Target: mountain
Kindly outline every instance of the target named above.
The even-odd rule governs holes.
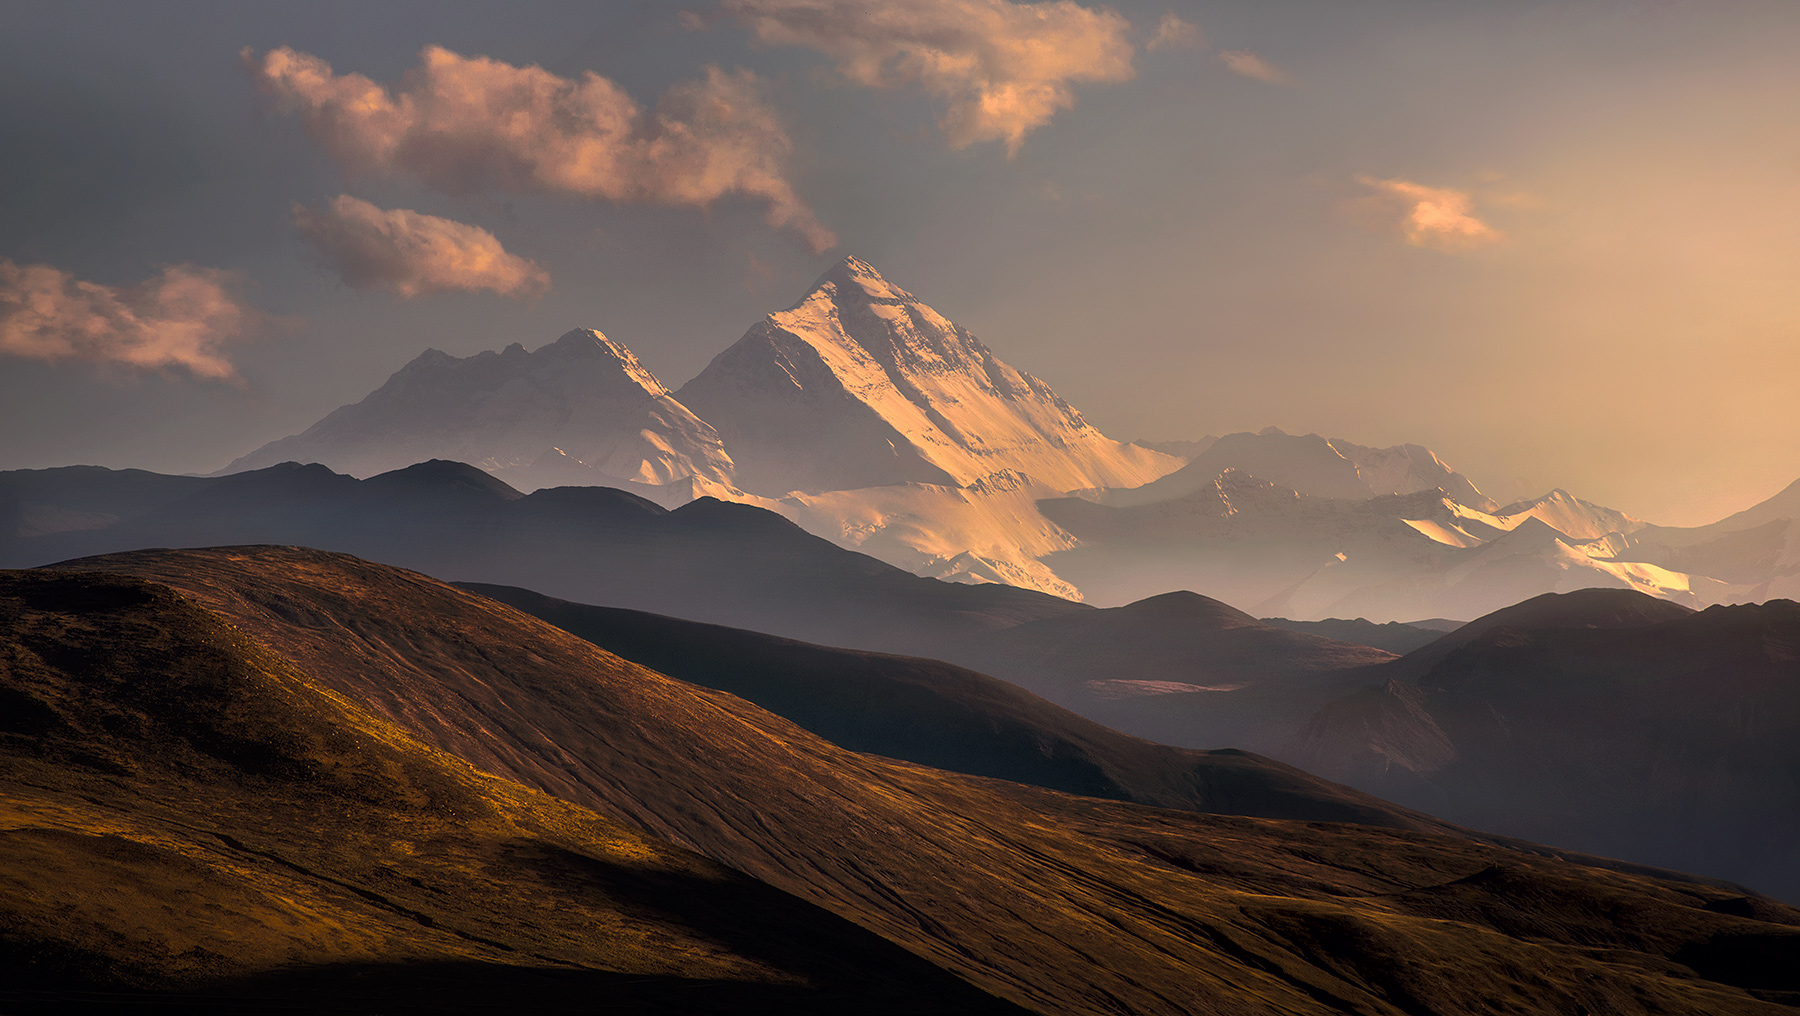
[[[785,516],[808,531],[916,574],[957,582],[1000,582],[1078,601],[1084,594],[1045,564],[1043,558],[1077,546],[1075,539],[1041,513],[1037,502],[1063,493],[1019,472],[999,472],[962,486],[919,483],[898,483],[855,490],[791,494],[776,501],[735,495],[732,500],[753,501]]]
[[[1123,507],[1173,500],[1211,486],[1218,474],[1233,469],[1305,495],[1352,500],[1441,489],[1464,505],[1491,508],[1494,503],[1428,449],[1413,444],[1377,449],[1315,435],[1290,435],[1271,427],[1257,433],[1236,433],[1194,444],[1200,449],[1180,469],[1138,488],[1106,491],[1094,496],[1101,503]]]
[[[1478,620],[1431,645],[1371,671],[1365,687],[1319,709],[1285,759],[1354,786],[1461,821],[1530,838],[1743,880],[1788,899],[1800,899],[1800,691],[1800,604],[1786,600],[1692,611],[1630,590],[1593,590],[1540,597]]]
[[[1753,602],[1775,597],[1800,597],[1800,480],[1769,499],[1712,524],[1693,528],[1645,526],[1632,533],[1619,554],[1621,559],[1643,562],[1672,570],[1707,575],[1744,588],[1727,598],[1736,602]]]
[[[217,614],[163,585],[118,575],[0,572],[0,1008],[8,1012],[489,1012],[524,1007],[539,1012],[591,1011],[596,999],[622,1011],[719,1013],[1018,1012],[855,925],[699,855],[582,808],[481,772],[328,689],[327,676],[295,664]]]
[[[1190,591],[1158,595],[1122,607],[1099,609],[996,629],[958,657],[959,661],[1018,685],[1127,733],[1189,748],[1229,746],[1263,752],[1287,747],[1292,733],[1316,707],[1367,681],[1361,670],[1394,659],[1393,653],[1275,627],[1217,600]]]
[[[15,540],[29,540],[61,533],[106,529],[125,519],[181,499],[215,482],[207,478],[164,475],[136,469],[114,470],[96,466],[69,466],[58,468],[0,471],[0,549]]]
[[[529,353],[519,344],[461,359],[429,348],[360,402],[337,409],[304,432],[270,443],[230,463],[224,473],[263,468],[287,461],[318,462],[352,475],[368,476],[436,458],[465,461],[533,487],[570,484],[669,483],[692,475],[726,484],[733,466],[715,431],[676,400],[625,346],[592,329],[577,329]]]
[[[1115,507],[1080,497],[1040,500],[1039,511],[1068,534],[1075,546],[1044,558],[1044,564],[1095,602],[1118,602],[1173,588],[1197,588],[1260,613],[1297,618],[1360,616],[1383,621],[1437,614],[1477,616],[1540,593],[1602,585],[1638,589],[1699,606],[1734,594],[1728,583],[1630,559],[1626,550],[1642,521],[1558,491],[1489,512],[1469,507],[1437,489],[1384,497],[1338,498],[1312,495],[1230,468],[1200,487],[1168,500]],[[1340,480],[1351,475],[1347,458],[1337,467]]]
[[[1432,1013],[1590,1011],[1662,1013],[1776,1013],[1800,986],[1800,914],[1727,885],[1577,857],[1574,861],[1428,832],[1186,813],[1086,798],[851,753],[735,697],[650,673],[513,610],[421,577],[332,555],[284,547],[138,553],[72,564],[160,580],[361,710],[494,776],[515,781],[676,842],[832,911],[991,993],[1040,1013]],[[484,906],[507,906],[504,895],[480,893]]]
[[[461,587],[511,605],[619,656],[669,676],[741,696],[843,747],[953,771],[1009,780],[1089,796],[1212,813],[1364,823],[1395,828],[1444,831],[1442,824],[1319,780],[1299,770],[1239,750],[1201,751],[1171,747],[1118,733],[1001,680],[937,660],[829,648],[752,632],[623,609],[576,604],[513,587],[466,583]]]
[[[1057,490],[1141,485],[1175,468],[1180,461],[1149,449],[1106,439],[1039,379],[1005,364],[974,336],[890,282],[868,264],[851,256],[827,271],[793,307],[765,317],[675,394],[718,430],[737,465],[736,482],[748,492],[770,495],[855,489],[907,482],[963,487],[998,472],[1014,471]]]
[[[318,465],[290,464],[194,482],[191,494],[105,527],[0,540],[0,566],[31,566],[79,556],[146,547],[186,547],[244,543],[279,543],[343,551],[460,580],[518,585],[579,602],[618,605],[836,645],[930,656],[986,630],[1087,609],[1066,600],[1000,584],[962,585],[917,576],[810,535],[780,516],[757,507],[702,498],[672,511],[620,490],[596,487],[550,488],[526,495],[469,465],[434,460],[360,481]],[[83,479],[84,503],[93,503],[102,475]],[[41,477],[35,496],[61,501]],[[133,489],[143,478],[119,474],[123,489]]]
[[[1397,622],[1374,623],[1362,618],[1350,619],[1332,618],[1316,621],[1296,621],[1283,618],[1262,618],[1264,623],[1280,628],[1370,647],[1397,654],[1405,654],[1437,640],[1443,634],[1441,630],[1420,625]]]

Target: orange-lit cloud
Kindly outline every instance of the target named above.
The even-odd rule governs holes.
[[[1287,73],[1267,62],[1264,58],[1250,51],[1238,50],[1221,52],[1218,57],[1231,71],[1242,76],[1272,84],[1283,85],[1292,84],[1292,78]]]
[[[403,209],[386,210],[348,195],[339,195],[319,210],[296,204],[292,213],[297,227],[345,282],[354,288],[383,288],[404,299],[436,292],[486,290],[508,297],[537,297],[549,290],[551,276],[535,262],[508,253],[493,234],[476,226]]]
[[[1163,15],[1153,36],[1146,45],[1146,49],[1153,52],[1165,50],[1191,50],[1200,48],[1203,44],[1202,34],[1197,26],[1183,19],[1171,11]]]
[[[44,264],[22,265],[0,258],[0,354],[53,362],[69,360],[122,364],[141,369],[177,368],[206,379],[235,380],[238,374],[222,353],[223,346],[247,332],[261,317],[230,293],[227,273],[185,265],[172,266],[138,286],[117,288],[75,279],[72,274]]]
[[[795,194],[784,169],[793,144],[773,110],[763,100],[754,74],[708,68],[704,78],[674,85],[652,111],[645,110],[615,83],[588,71],[578,79],[562,78],[535,66],[518,67],[483,57],[466,57],[433,45],[422,50],[420,63],[393,90],[359,74],[336,74],[323,59],[283,47],[257,58],[247,49],[242,56],[260,91],[279,109],[298,114],[306,132],[348,171],[382,175],[409,175],[446,192],[493,190],[548,193],[611,201],[701,207],[735,194],[767,202],[769,223],[799,230],[817,251],[836,242]]]
[[[760,43],[808,48],[829,56],[846,81],[881,89],[917,85],[945,104],[939,124],[954,149],[985,141],[1000,141],[1014,154],[1027,133],[1048,123],[1055,113],[1075,105],[1073,85],[1079,82],[1120,82],[1135,74],[1129,22],[1112,10],[1087,8],[1068,0],[1028,4],[991,0],[889,0],[877,4],[859,0],[725,0],[724,9],[746,25]]]
[[[1473,196],[1467,192],[1448,188],[1437,188],[1401,179],[1381,179],[1358,175],[1357,182],[1375,193],[1369,198],[1372,210],[1383,214],[1387,222],[1413,245],[1448,251],[1458,251],[1495,243],[1504,238],[1505,234],[1473,215]]]

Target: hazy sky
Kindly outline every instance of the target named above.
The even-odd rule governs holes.
[[[459,355],[597,326],[676,388],[766,312],[786,306],[835,259],[854,252],[1050,384],[1111,437],[1185,438],[1273,426],[1372,444],[1423,443],[1500,499],[1559,487],[1660,523],[1698,524],[1749,505],[1800,476],[1800,4],[1789,0],[1537,3],[1500,0],[1246,0],[1234,3],[1013,4],[998,0],[734,0],[682,9],[671,3],[0,4],[0,469],[77,463],[207,472],[364,394],[429,345]]]

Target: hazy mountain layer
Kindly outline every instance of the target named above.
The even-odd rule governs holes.
[[[1733,878],[1789,899],[1800,899],[1800,652],[1800,603],[1779,599],[1759,605],[1715,606],[1697,613],[1627,590],[1590,590],[1580,594],[1545,596],[1483,619],[1372,673],[1380,681],[1323,708],[1307,723],[1297,750],[1284,756],[1322,774],[1469,823],[1574,847]]]
[[[1363,499],[1317,497],[1232,469],[1206,485],[1172,500],[1116,508],[1075,497],[1041,501],[1039,510],[1074,539],[1076,547],[1049,556],[1045,563],[1097,603],[1130,600],[1173,588],[1200,589],[1256,612],[1297,618],[1360,617],[1381,621],[1429,615],[1477,616],[1544,592],[1603,586],[1638,589],[1697,606],[1733,595],[1727,583],[1619,556],[1643,522],[1557,491],[1489,513],[1471,508],[1437,491]]]
[[[1592,1011],[1720,1013],[1781,1011],[1755,995],[1800,989],[1800,928],[1757,918],[1800,921],[1800,915],[1719,886],[1579,866],[1446,836],[1334,824],[1207,816],[1081,798],[849,753],[738,698],[663,678],[508,609],[412,574],[291,548],[232,551],[144,553],[81,563],[160,576],[369,711],[487,770],[592,806],[831,908],[974,983],[1043,1013],[1440,1013],[1556,1011],[1574,1002]]]
[[[999,360],[984,344],[858,259],[848,258],[823,275],[793,308],[770,315],[679,390],[676,397],[717,428],[737,465],[738,486],[762,495],[843,490],[906,482],[961,486],[998,472],[1016,471],[1057,490],[1141,485],[1179,466],[1179,460],[1145,448],[1106,439],[1040,380]]]
[[[1377,624],[1361,618],[1351,619],[1330,618],[1317,621],[1298,621],[1282,618],[1262,618],[1263,622],[1279,628],[1375,648],[1395,654],[1405,654],[1437,640],[1443,634],[1441,630],[1397,622]]]
[[[1238,433],[1196,444],[1197,451],[1182,468],[1138,488],[1097,492],[1092,496],[1101,503],[1124,507],[1173,500],[1208,487],[1219,474],[1230,468],[1310,496],[1357,500],[1441,489],[1464,505],[1490,509],[1495,503],[1428,449],[1413,444],[1377,449],[1311,434],[1298,437],[1270,427],[1258,433]]]
[[[326,688],[331,683],[165,586],[118,575],[0,572],[0,1008],[8,1012],[155,1011],[591,1011],[596,1001],[631,1012],[1014,1012],[849,923],[725,867],[569,803],[478,771]]]
[[[691,475],[728,483],[733,465],[714,430],[691,413],[621,344],[592,329],[577,329],[530,353],[517,344],[462,359],[428,349],[363,400],[337,409],[301,434],[275,441],[231,463],[225,473],[261,468],[287,461],[317,462],[356,476],[370,476],[430,459],[454,459],[517,477],[526,486],[635,482],[665,484]]]
[[[518,585],[573,600],[630,607],[831,644],[926,655],[981,631],[1086,609],[1066,600],[1003,585],[961,585],[923,578],[833,545],[760,508],[702,498],[672,512],[622,491],[600,488],[555,488],[524,495],[478,470],[458,463],[431,462],[361,481],[318,466],[289,465],[196,482],[193,494],[104,528],[0,540],[0,566],[31,566],[90,554],[157,546],[280,543],[343,551],[456,579]],[[40,497],[55,497],[44,477],[37,477]],[[84,491],[99,481],[81,473]]]
[[[1220,814],[1354,822],[1398,828],[1444,831],[1443,824],[1320,780],[1294,768],[1240,751],[1202,751],[1174,748],[1116,732],[1002,680],[935,660],[828,648],[757,633],[628,610],[571,603],[514,587],[462,583],[460,587],[500,600],[631,661],[676,678],[739,695],[844,747],[954,771],[998,778],[1090,796]]]

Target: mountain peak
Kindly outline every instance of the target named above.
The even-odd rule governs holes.
[[[719,430],[736,463],[740,488],[775,496],[794,491],[844,490],[907,482],[964,486],[1006,469],[1029,475],[1058,490],[1143,484],[1180,464],[1169,456],[1106,439],[1040,380],[1005,364],[975,337],[852,255],[829,268],[794,306],[766,316],[675,396]]]
[[[786,314],[795,311],[816,300],[823,299],[839,304],[846,302],[908,303],[923,306],[913,294],[894,285],[870,264],[852,255],[838,262],[817,278],[798,302],[787,309]]]
[[[317,461],[365,477],[431,459],[462,461],[533,489],[546,481],[612,483],[629,480],[660,485],[692,474],[727,483],[733,467],[714,430],[670,396],[668,389],[643,366],[629,348],[592,328],[577,328],[530,352],[517,343],[462,358],[428,349],[359,403],[340,408],[301,434],[274,442],[234,462],[226,471],[236,471],[286,459]],[[549,448],[562,449],[551,469],[534,469]]]
[[[616,362],[627,377],[654,396],[666,395],[669,390],[645,368],[628,347],[609,338],[597,329],[577,328],[566,333],[555,341],[535,351],[532,355],[540,358],[550,356],[560,360],[610,360]]]

